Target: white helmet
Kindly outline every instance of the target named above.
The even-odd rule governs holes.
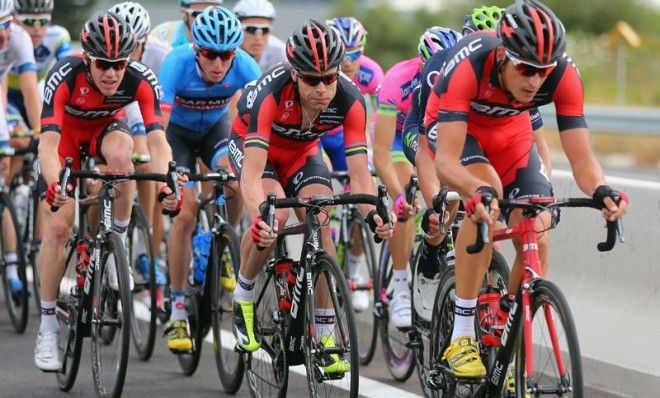
[[[233,9],[234,14],[240,19],[252,17],[259,17],[273,20],[275,16],[275,10],[273,4],[267,0],[239,0]]]
[[[140,3],[127,1],[115,5],[108,10],[117,14],[123,18],[132,28],[138,40],[145,38],[151,29],[150,21],[150,17],[147,11]]]
[[[5,18],[5,17],[13,14],[14,12],[14,1],[12,0],[0,0],[0,18]]]

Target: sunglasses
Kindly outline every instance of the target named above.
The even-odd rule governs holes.
[[[306,75],[301,73],[297,73],[297,76],[306,84],[310,86],[317,86],[321,83],[327,86],[332,84],[336,82],[338,78],[338,72],[329,75],[317,76]]]
[[[193,18],[195,18],[203,12],[203,10],[194,10],[186,9],[184,12]]]
[[[355,61],[359,59],[362,56],[363,52],[361,49],[355,49],[357,50],[347,51],[345,54],[345,60],[350,61]]]
[[[221,51],[216,51],[209,49],[198,49],[198,53],[204,57],[212,61],[219,58],[223,61],[227,61],[233,59],[235,55],[235,50]]]
[[[107,71],[110,69],[114,69],[116,71],[124,70],[127,66],[129,61],[128,59],[112,60],[108,60],[94,57],[87,55],[91,65],[100,70]]]
[[[11,22],[12,18],[9,18],[4,21],[0,22],[0,30],[5,30],[9,29]]]
[[[266,35],[270,33],[272,28],[270,26],[266,25],[245,25],[243,28],[245,32],[249,33],[250,34],[257,34],[259,31],[262,35]]]
[[[545,78],[550,75],[556,66],[556,62],[552,64],[545,66],[540,67],[531,65],[524,62],[516,58],[507,51],[506,53],[507,57],[511,62],[517,72],[522,75],[528,77],[534,76],[538,74],[541,78]]]
[[[37,18],[31,17],[17,16],[20,21],[28,26],[32,27],[38,24],[40,25],[38,26],[44,26],[50,23],[51,22],[51,18],[50,16]]]

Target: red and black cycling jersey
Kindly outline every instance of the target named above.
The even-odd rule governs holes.
[[[51,131],[60,133],[65,129],[93,127],[106,124],[121,116],[121,112],[126,105],[134,101],[138,102],[147,132],[158,129],[163,129],[163,122],[160,109],[158,81],[154,73],[145,65],[136,61],[131,61],[126,69],[123,79],[115,93],[111,96],[105,96],[97,89],[90,77],[88,67],[83,64],[82,55],[78,54],[61,59],[52,67],[45,81],[41,122],[42,132]]]
[[[464,121],[481,126],[500,126],[514,122],[512,119],[526,118],[529,123],[528,110],[554,101],[558,126],[560,131],[581,127],[585,127],[583,85],[576,66],[568,56],[564,55],[558,62],[556,67],[547,78],[535,96],[532,102],[522,103],[516,101],[500,86],[495,51],[502,43],[493,33],[484,32],[467,35],[452,48],[446,58],[439,78],[435,84],[427,105],[424,124],[428,130],[436,122]]]
[[[291,65],[282,63],[272,67],[253,84],[247,85],[238,102],[238,114],[231,129],[244,140],[245,148],[254,146],[268,149],[270,145],[287,147],[298,146],[302,147],[307,146],[309,142],[318,140],[321,135],[343,125],[346,156],[367,152],[365,131],[366,113],[364,98],[355,84],[343,74],[338,77],[336,94],[327,107],[317,115],[310,129],[301,129],[302,114],[297,87],[291,76]]]

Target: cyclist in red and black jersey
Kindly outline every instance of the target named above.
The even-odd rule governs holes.
[[[353,190],[359,193],[375,193],[375,187],[368,168],[365,133],[366,115],[364,100],[357,87],[344,75],[339,72],[339,66],[344,59],[344,47],[337,33],[332,29],[312,19],[295,31],[287,42],[287,55],[290,65],[283,64],[273,67],[243,93],[238,103],[239,114],[233,124],[229,147],[232,168],[240,178],[240,185],[246,208],[253,221],[251,229],[243,238],[241,252],[241,265],[234,297],[234,333],[241,348],[252,353],[260,347],[259,335],[255,335],[253,314],[255,297],[255,281],[260,268],[268,257],[276,236],[271,237],[268,225],[260,219],[259,206],[266,198],[265,192],[273,192],[279,197],[332,195],[329,172],[322,158],[318,138],[325,132],[343,125],[346,156]],[[375,232],[383,239],[390,238],[392,230],[382,223],[373,206],[366,205],[361,208]],[[334,353],[324,367],[325,373],[343,373],[349,370],[349,364]],[[324,346],[330,347],[335,345],[331,332],[333,323],[317,323],[317,337]],[[328,225],[321,219],[323,247],[330,252],[335,249]],[[288,209],[276,212],[275,232],[287,223]],[[335,310],[321,307],[317,302],[317,316],[327,320]],[[258,247],[267,249],[259,252]]]
[[[563,25],[548,7],[536,0],[517,2],[507,8],[498,26],[497,34],[476,33],[466,36],[450,52],[427,106],[425,122],[427,127],[437,120],[438,143],[435,164],[439,178],[464,196],[468,218],[463,222],[456,244],[456,299],[452,342],[443,355],[457,377],[483,377],[486,373],[475,344],[474,316],[478,293],[490,259],[490,244],[478,254],[468,255],[465,247],[475,240],[478,222],[494,223],[499,213],[497,197],[521,198],[550,195],[550,186],[534,143],[528,110],[551,102],[555,104],[562,145],[571,165],[577,183],[581,190],[603,204],[603,215],[608,221],[623,217],[628,199],[623,192],[617,192],[606,185],[602,169],[590,150],[589,133],[584,117],[582,84],[577,68],[565,53],[566,35]],[[517,253],[509,287],[516,289],[520,279],[521,243],[514,241]],[[547,233],[539,238],[539,249],[544,271],[547,265]],[[537,218],[538,230],[545,230],[550,223],[550,214],[542,214]],[[521,218],[521,211],[509,214],[509,222],[514,226]],[[617,196],[623,198],[617,206],[612,199]]]
[[[122,18],[111,12],[95,14],[85,25],[81,34],[82,54],[61,59],[51,70],[45,84],[39,155],[43,181],[48,185],[45,202],[41,202],[40,217],[45,223],[39,263],[41,282],[41,324],[35,351],[35,364],[44,371],[58,371],[61,367],[58,351],[58,322],[55,315],[57,292],[65,261],[64,249],[69,238],[74,217],[74,203],[66,196],[71,187],[60,187],[58,173],[66,157],[74,157],[74,167],[80,167],[79,151],[81,145],[89,145],[89,155],[104,158],[109,168],[121,172],[133,171],[132,160],[133,143],[128,126],[119,120],[124,106],[133,101],[138,101],[147,131],[152,137],[148,142],[159,155],[153,164],[158,172],[165,173],[172,156],[164,135],[158,97],[157,79],[151,70],[139,62],[129,62],[129,57],[136,44],[135,34]],[[127,182],[116,185],[118,192],[112,228],[125,238],[130,216],[134,185]],[[164,186],[160,188],[167,196],[162,205],[169,211],[173,211],[180,206],[170,189]],[[109,265],[110,286],[117,287],[116,274]],[[55,214],[48,209],[52,204],[60,208]]]

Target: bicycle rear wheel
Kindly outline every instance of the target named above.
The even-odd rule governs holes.
[[[212,303],[212,325],[214,340],[214,353],[217,370],[224,390],[230,394],[236,393],[240,387],[242,382],[245,364],[241,355],[233,350],[234,346],[233,338],[230,331],[232,327],[232,310],[233,292],[236,281],[236,274],[240,266],[238,238],[232,228],[228,225],[224,225],[213,239],[209,266],[212,267],[211,281]]]
[[[527,375],[525,370],[527,358],[522,338],[516,355],[515,366],[516,398],[524,398],[526,391],[530,390],[544,396],[571,397],[580,398],[584,396],[580,351],[577,333],[567,301],[557,286],[546,280],[540,280],[534,283],[533,290],[531,294],[532,308],[532,328],[533,350],[529,357],[533,359],[534,369],[534,374]]]
[[[34,298],[37,310],[40,310],[40,281],[37,262],[40,249],[41,241],[37,235],[37,217],[40,201],[38,190],[36,183],[30,187],[29,222],[31,226],[31,233],[26,232],[24,239],[24,246],[30,267],[32,276],[32,281]]]
[[[0,258],[0,270],[2,273],[2,279],[5,301],[11,322],[14,328],[17,333],[24,333],[28,320],[29,303],[28,282],[26,275],[26,268],[22,242],[22,238],[19,233],[15,210],[8,196],[5,192],[0,192],[0,220],[1,224],[0,233],[0,251],[2,258]],[[22,285],[21,289],[13,293],[10,289],[9,280],[7,270],[7,266],[15,266],[18,277]],[[6,261],[6,253],[10,251],[15,251],[16,256],[16,260],[10,262]]]
[[[307,296],[305,318],[305,363],[310,397],[357,397],[359,388],[359,351],[356,327],[350,296],[344,276],[335,261],[325,253],[317,258],[316,264],[310,264],[313,270],[315,302],[311,302]],[[325,371],[323,365],[326,358],[331,355],[337,355],[349,364],[349,371],[345,373],[329,373]],[[321,324],[308,317],[321,309],[327,310],[331,308],[332,312],[326,313],[325,318],[335,319],[323,326],[330,329],[324,332],[321,328]],[[324,346],[320,340],[331,336],[334,340],[335,347]],[[326,291],[329,295],[329,299],[324,300],[323,295]],[[320,303],[326,301],[325,306]],[[320,336],[315,335],[318,330]]]
[[[285,318],[289,316],[279,312],[278,303],[272,271],[264,271],[258,275],[255,287],[258,297],[255,307],[255,332],[261,336],[261,349],[249,354],[244,355],[246,376],[250,393],[253,398],[275,397],[282,398],[287,397],[288,377],[289,372],[284,341],[284,330]],[[232,335],[231,341],[235,341]]]
[[[198,367],[201,355],[203,344],[204,333],[202,329],[202,324],[200,310],[201,304],[199,298],[199,291],[195,288],[189,288],[186,292],[186,298],[185,298],[189,329],[192,342],[192,351],[176,355],[180,366],[187,377],[193,375]]]
[[[95,271],[94,278],[94,298],[92,315],[91,346],[92,367],[95,389],[98,396],[107,397],[119,397],[123,389],[127,366],[130,342],[131,308],[132,310],[127,259],[122,241],[118,234],[110,232],[106,236],[101,248],[100,263]],[[114,271],[108,268],[114,266],[119,290],[115,290],[111,287],[109,275]]]
[[[355,308],[356,303],[352,300],[355,312],[356,326],[363,332],[358,335],[359,360],[361,365],[368,365],[373,358],[377,344],[378,328],[378,318],[374,312],[374,304],[377,300],[377,291],[374,287],[377,262],[375,256],[375,250],[373,240],[368,232],[369,230],[361,216],[357,212],[352,216],[348,230],[348,237],[344,237],[345,245],[343,260],[345,276],[348,282],[348,289],[352,294],[356,294],[358,289],[363,291],[367,294],[368,300],[366,308]],[[349,254],[352,246],[357,246],[362,248],[364,259],[360,264],[356,273],[352,276],[349,267]]]
[[[431,331],[429,365],[429,369],[436,369],[440,363],[442,355],[444,351],[450,343],[451,335],[453,330],[454,314],[455,292],[455,271],[452,265],[443,272],[435,298],[433,313],[431,324]],[[425,396],[433,398],[448,397],[450,394],[448,390],[450,381],[444,376],[443,372],[438,372],[433,375],[433,380],[427,380],[422,384],[424,389]]]
[[[132,339],[140,359],[146,361],[150,359],[154,348],[158,313],[157,297],[158,289],[155,277],[155,264],[153,242],[151,228],[143,211],[139,205],[134,203],[127,234],[127,247],[130,269],[134,275],[135,286],[132,292],[131,331]],[[148,262],[147,276],[137,269],[139,260],[143,262],[146,258]]]
[[[78,372],[81,356],[83,337],[80,332],[78,319],[80,310],[80,297],[81,291],[76,284],[76,263],[75,249],[78,243],[71,241],[67,247],[67,257],[65,273],[60,283],[56,312],[60,332],[58,346],[59,352],[59,356],[62,361],[62,371],[56,374],[59,388],[63,391],[69,391],[74,385]]]
[[[381,247],[379,266],[376,282],[376,289],[379,301],[382,305],[379,310],[380,316],[378,323],[383,351],[388,369],[394,379],[400,381],[405,381],[410,377],[415,367],[414,352],[408,345],[408,336],[407,332],[399,329],[390,322],[389,315],[389,302],[392,298],[393,290],[393,271],[390,251],[388,241],[384,241]]]

